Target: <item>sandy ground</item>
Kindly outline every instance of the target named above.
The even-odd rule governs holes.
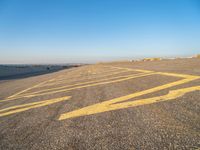
[[[167,60],[147,62],[122,62],[104,63],[63,70],[49,74],[4,82],[0,83],[0,149],[19,149],[30,150],[43,149],[86,150],[107,149],[124,150],[135,149],[142,150],[179,149],[194,150],[200,148],[200,66],[200,59],[187,59]]]

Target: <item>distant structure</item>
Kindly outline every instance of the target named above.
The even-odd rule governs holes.
[[[162,59],[160,58],[146,58],[142,59],[142,61],[160,61]]]
[[[193,56],[193,58],[200,58],[200,54],[196,54],[198,55]]]
[[[159,61],[163,59],[161,58],[143,58],[145,59],[135,60],[131,60],[131,62],[136,62],[143,61],[147,62],[145,61]]]
[[[130,60],[130,62],[141,62],[141,61],[145,62],[148,61],[146,62],[150,61],[154,61],[167,60],[180,59],[186,59],[195,58],[199,58],[200,60],[200,54],[198,54],[194,56],[184,57],[178,57],[164,58],[154,57],[156,58],[150,58],[138,59]]]

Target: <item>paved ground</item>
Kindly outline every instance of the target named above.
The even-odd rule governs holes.
[[[26,150],[37,149],[64,149],[68,150],[77,149],[85,150],[108,149],[114,149],[118,150],[135,149],[159,150],[164,149],[200,149],[200,59],[179,59],[175,60],[168,60],[149,62],[124,62],[110,63],[91,65],[61,71],[54,73],[22,79],[0,82],[0,149],[22,149]]]

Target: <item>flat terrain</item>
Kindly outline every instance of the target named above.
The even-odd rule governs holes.
[[[200,149],[200,59],[184,59],[168,60],[145,62],[124,62],[106,63],[84,66],[60,71],[49,74],[21,79],[0,82],[0,149],[48,150],[52,149],[79,150],[96,150],[101,149],[130,150],[161,150],[168,149],[193,150]]]
[[[48,65],[42,65],[24,64],[25,65],[20,64],[16,65],[12,64],[2,65],[0,63],[0,80],[5,80],[16,79],[28,77],[39,75],[55,72],[61,70],[68,68],[76,67],[82,65],[80,64],[66,64]]]

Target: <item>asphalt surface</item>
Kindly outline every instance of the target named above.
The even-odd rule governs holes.
[[[58,72],[27,78],[0,82],[0,149],[39,150],[61,149],[68,150],[97,150],[101,149],[128,150],[163,150],[168,149],[193,150],[200,149],[200,59],[185,59],[167,60],[147,62],[126,62],[104,63],[63,70]]]

